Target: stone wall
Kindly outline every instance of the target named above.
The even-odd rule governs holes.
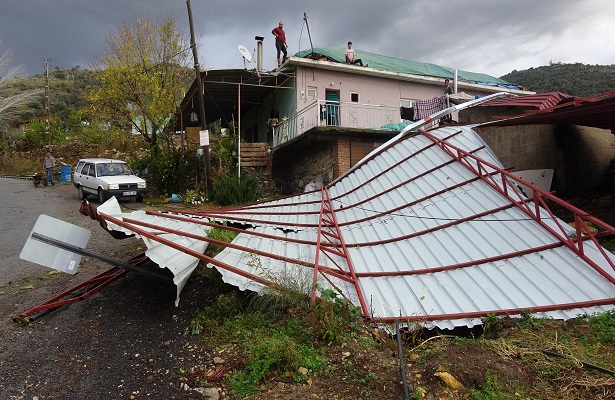
[[[379,138],[371,137],[358,139],[345,135],[338,135],[334,134],[325,139],[321,136],[317,139],[309,141],[309,145],[292,146],[292,151],[287,149],[276,151],[273,158],[272,174],[274,179],[283,189],[285,194],[303,192],[307,183],[321,181],[326,185],[346,172],[354,165],[374,149],[387,141],[389,135],[385,138]]]
[[[325,184],[333,180],[337,171],[337,141],[320,141],[318,142],[313,142],[311,146],[303,146],[294,148],[291,156],[277,157],[273,157],[272,174],[274,179],[280,186],[285,194],[289,194],[303,192],[306,185],[311,182],[316,182],[320,177]]]
[[[517,171],[536,169],[554,169],[552,189],[560,196],[575,196],[581,194],[602,191],[605,184],[610,184],[610,181],[605,183],[605,174],[609,169],[611,160],[615,159],[615,137],[608,130],[568,125],[521,125],[506,127],[484,126],[475,128],[506,168],[512,168]]]

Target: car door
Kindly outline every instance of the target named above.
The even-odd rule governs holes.
[[[97,187],[95,169],[95,165],[91,163],[86,163],[83,168],[81,174],[81,183],[85,191],[91,193],[97,193]]]

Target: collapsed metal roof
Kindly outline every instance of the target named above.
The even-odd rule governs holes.
[[[574,99],[574,97],[560,92],[549,92],[547,93],[539,93],[528,95],[511,96],[503,98],[497,98],[481,104],[482,107],[495,107],[499,106],[512,107],[519,107],[531,109],[536,109],[540,110],[549,109]]]
[[[430,131],[404,131],[372,153],[345,175],[319,190],[257,204],[209,212],[149,212],[140,217],[99,215],[106,221],[202,260],[220,271],[225,281],[244,290],[259,291],[267,286],[291,285],[302,288],[314,299],[325,289],[333,288],[361,309],[364,315],[385,323],[398,319],[430,327],[449,328],[481,324],[481,317],[488,315],[517,315],[528,311],[541,316],[565,319],[615,308],[615,256],[599,245],[598,237],[615,233],[614,228],[506,171],[472,126],[448,126]],[[212,259],[177,242],[163,239],[159,234],[164,232],[221,244],[199,235],[171,230],[165,221],[180,221],[198,226],[205,231],[213,225],[240,233],[227,248]],[[567,208],[575,217],[571,225],[556,217],[550,208],[550,203]],[[524,194],[519,184],[532,190]],[[593,234],[590,225],[599,231]]]
[[[516,117],[507,117],[501,120],[487,123],[489,125],[504,126],[546,124],[566,124],[587,126],[610,130],[615,134],[615,90],[594,96],[583,98],[573,97],[565,97],[555,104],[550,104],[544,107],[540,107],[536,110],[528,110],[524,113]],[[540,98],[535,95],[529,95],[493,100],[482,105],[487,106],[498,106],[502,105],[517,106],[540,102]]]

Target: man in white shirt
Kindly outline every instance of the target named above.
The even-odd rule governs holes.
[[[359,64],[360,66],[364,66],[361,59],[355,59],[355,52],[353,48],[352,47],[352,42],[348,41],[348,46],[345,52],[345,57],[347,65],[348,64]]]

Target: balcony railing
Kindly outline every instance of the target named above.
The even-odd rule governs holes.
[[[400,130],[394,126],[401,122],[400,108],[394,107],[367,105],[352,103],[341,103],[325,101],[316,101],[300,111],[295,115],[281,121],[274,129],[272,147],[276,147],[304,133],[315,126],[334,126],[382,130]]]

